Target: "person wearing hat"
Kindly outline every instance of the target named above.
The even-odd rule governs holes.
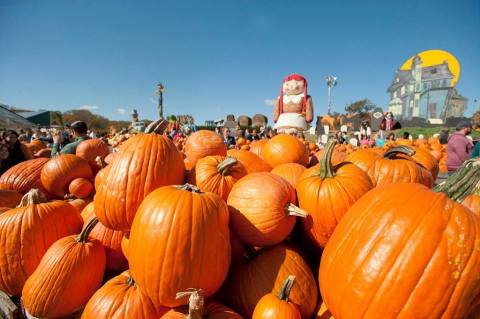
[[[471,133],[472,127],[471,122],[465,121],[461,121],[456,127],[456,132],[451,135],[448,139],[447,150],[447,166],[449,174],[450,175],[458,169],[464,162],[470,158],[470,154],[473,148],[472,142],[466,137]]]
[[[62,141],[62,135],[56,132],[53,137],[53,144],[51,154],[52,158],[58,154],[75,154],[77,146],[82,142],[89,139],[87,133],[88,129],[86,123],[82,121],[76,121],[71,124],[70,129],[74,138],[73,142],[66,144],[60,151],[60,144]]]

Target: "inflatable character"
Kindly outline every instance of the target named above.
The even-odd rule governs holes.
[[[307,93],[307,80],[302,76],[298,74],[292,74],[284,78],[280,92],[280,95],[274,106],[273,115],[273,119],[275,123],[274,128],[280,133],[294,134],[307,130],[307,126],[313,119],[313,103],[311,97]]]

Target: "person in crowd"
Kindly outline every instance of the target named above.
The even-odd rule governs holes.
[[[336,139],[338,144],[342,144],[346,141],[345,140],[343,136],[343,133],[341,131],[337,131],[335,135],[335,139]]]
[[[19,142],[19,135],[16,131],[12,130],[6,130],[0,134],[0,140],[3,145],[2,157],[6,157],[2,162],[0,169],[0,173],[2,173],[11,167],[17,164],[26,160],[33,159],[33,155],[24,144]],[[8,151],[8,156],[5,155]]]
[[[476,140],[473,142],[474,146],[470,157],[473,159],[474,158],[476,158],[480,156],[480,140]]]
[[[258,134],[256,129],[253,129],[251,134],[246,138],[251,141],[257,140],[260,140],[260,136]]]
[[[441,145],[442,143],[443,145],[448,144],[449,133],[449,129],[447,128],[445,128],[441,131],[439,139]]]
[[[53,142],[51,154],[52,157],[57,155],[58,153],[63,154],[75,154],[76,148],[82,141],[89,139],[87,132],[88,131],[86,123],[81,121],[77,121],[72,123],[70,127],[72,134],[74,138],[74,142],[67,144],[60,150],[60,145],[62,136],[60,133],[56,133],[53,137]]]
[[[470,122],[466,121],[461,121],[456,127],[456,132],[451,135],[448,139],[447,150],[447,165],[449,176],[454,172],[469,158],[473,148],[473,143],[466,137],[472,132],[472,126]]]
[[[230,131],[228,127],[224,127],[226,128],[223,128],[223,140],[227,147],[227,149],[234,147],[236,144],[235,139],[234,137],[230,135]]]
[[[250,140],[251,136],[251,134],[248,128],[246,128],[244,132],[244,137],[248,140]]]
[[[366,120],[365,120],[361,122],[360,133],[360,138],[362,141],[365,140],[369,141],[371,137],[372,131],[371,133],[371,128],[369,122]]]
[[[0,174],[1,174],[7,169],[4,169],[4,165],[6,164],[2,163],[9,158],[9,151],[7,145],[1,141],[0,142]]]
[[[410,135],[411,136],[409,132],[404,132],[403,135],[403,139],[410,139]]]
[[[389,141],[394,141],[396,140],[396,136],[395,133],[392,132],[388,134],[386,139]]]
[[[385,116],[382,120],[380,127],[380,129],[387,132],[393,130],[394,124],[393,113],[391,112],[387,112]]]

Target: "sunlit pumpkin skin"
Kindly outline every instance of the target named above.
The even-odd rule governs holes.
[[[285,279],[289,275],[295,275],[296,281],[290,293],[289,300],[297,305],[303,318],[310,318],[314,312],[317,304],[317,286],[313,275],[309,267],[300,254],[294,249],[282,244],[273,247],[262,249],[250,260],[233,267],[226,282],[219,295],[224,299],[224,303],[234,309],[245,318],[251,318],[255,307],[261,298],[268,293],[278,294],[279,291]]]
[[[20,202],[22,198],[22,195],[18,192],[14,190],[0,190],[0,207],[6,207],[13,208],[17,206]]]
[[[242,317],[231,309],[227,307],[212,301],[205,302],[200,291],[197,290],[176,294],[180,298],[186,295],[190,295],[189,300],[189,305],[172,309],[164,314],[160,319],[188,319],[192,318],[205,319],[242,319]]]
[[[109,153],[109,154],[105,156],[104,161],[106,164],[110,164],[113,160],[113,159],[117,153]]]
[[[112,162],[101,170],[101,177],[95,179],[96,195],[94,201],[96,215],[104,226],[116,230],[129,230],[138,207],[142,201],[150,192],[159,187],[167,185],[175,185],[183,183],[184,165],[180,154],[171,140],[162,135],[154,134],[141,134],[133,137],[124,143]]]
[[[0,290],[15,296],[20,295],[24,284],[28,277],[33,273],[47,249],[57,240],[62,237],[80,232],[82,225],[82,221],[78,212],[70,205],[62,201],[47,202],[37,190],[32,190],[23,197],[21,207],[11,209],[0,215]]]
[[[264,146],[268,141],[267,139],[263,139],[255,141],[254,141],[249,144],[250,147],[249,151],[253,153],[259,157],[262,158],[262,150]]]
[[[220,196],[226,201],[233,186],[237,181],[247,174],[245,167],[236,159],[232,157],[214,156],[207,156],[197,161],[195,168],[195,185],[199,187],[202,192],[212,192]]]
[[[129,232],[125,232],[123,236],[121,242],[121,249],[123,254],[128,261],[128,254],[129,236]]]
[[[287,164],[282,164],[278,166],[271,170],[271,173],[275,174],[283,178],[290,183],[290,184],[294,189],[296,186],[297,182],[299,178],[306,169],[305,166],[295,163],[285,163]]]
[[[118,319],[128,318],[137,319],[158,319],[166,309],[158,313],[153,304],[145,294],[140,290],[127,270],[119,275],[111,279],[107,282],[99,289],[95,293],[88,302],[82,314],[82,319],[97,319],[101,318]]]
[[[33,188],[40,188],[41,183],[40,178],[41,172],[44,165],[51,159],[47,158],[36,158],[38,159],[28,160],[20,163],[12,167],[2,174],[0,178],[0,189],[6,189],[15,190],[22,194],[24,194]]]
[[[353,164],[345,162],[340,165],[333,167],[331,163],[331,159],[335,144],[334,139],[326,145],[326,151],[319,164],[306,170],[300,178],[297,184],[297,195],[300,208],[304,209],[308,214],[307,218],[302,219],[303,227],[308,236],[320,247],[324,247],[328,241],[338,223],[343,217],[351,206],[368,191],[374,187],[368,175],[364,171]]]
[[[93,201],[85,206],[81,212],[81,216],[83,221],[83,225],[86,226],[92,219],[96,217],[94,210],[94,206]]]
[[[461,203],[468,208],[475,214],[480,216],[480,195],[478,194],[470,194],[463,199]]]
[[[78,235],[69,236],[58,240],[48,249],[37,268],[27,280],[22,291],[22,297],[23,305],[30,315],[40,318],[55,318],[67,316],[84,307],[90,298],[101,285],[105,268],[105,252],[101,243],[97,240],[88,238],[88,232],[93,228],[96,218]]]
[[[280,289],[278,295],[271,293],[267,294],[260,299],[255,308],[252,318],[255,319],[300,319],[302,318],[297,306],[293,303],[289,302],[289,295],[294,283],[295,277],[293,276],[289,276]]]
[[[319,275],[321,293],[328,308],[335,318],[441,318],[463,318],[476,303],[480,290],[480,278],[478,270],[480,266],[480,219],[461,205],[452,201],[445,194],[433,192],[423,185],[412,183],[396,183],[381,186],[372,190],[355,203],[339,224],[323,252]]]
[[[381,155],[372,149],[360,149],[348,155],[345,159],[346,162],[349,162],[354,164],[360,168],[367,173],[371,180],[374,186],[375,184],[375,165],[376,161],[380,159]]]
[[[236,158],[239,162],[243,164],[249,174],[257,172],[270,172],[272,168],[262,159],[253,153],[245,150],[236,150],[232,149],[227,152],[228,156]]]
[[[157,307],[161,306],[174,307],[186,304],[187,300],[176,300],[176,293],[194,287],[202,290],[206,298],[213,295],[220,287],[225,279],[230,265],[231,252],[228,223],[229,219],[227,206],[219,196],[213,193],[203,193],[196,187],[187,184],[182,187],[167,186],[159,188],[148,195],[139,207],[131,229],[128,247],[128,257],[131,274]]]
[[[99,156],[103,161],[110,152],[107,144],[100,139],[95,138],[93,139],[89,139],[81,142],[77,147],[75,151],[76,155],[84,159],[88,162],[91,167],[93,171],[97,171],[99,168],[95,159]]]
[[[78,198],[86,198],[92,194],[93,190],[93,185],[90,181],[90,180],[83,178],[77,178],[70,182],[69,187],[69,193],[74,196]]]
[[[436,179],[439,171],[439,163],[437,159],[427,150],[420,148],[415,148],[415,153],[411,156],[415,162],[416,162],[421,165],[428,170],[431,174],[434,180]]]
[[[287,134],[280,134],[275,136],[267,142],[264,146],[262,150],[262,156],[267,163],[273,168],[279,165],[286,163],[297,163],[306,166],[309,158],[308,153],[306,146],[299,140],[295,137]]]
[[[322,302],[315,318],[316,319],[334,319],[334,318],[328,309],[325,303]]]
[[[222,139],[219,135],[212,131],[204,130],[200,130],[188,136],[184,149],[185,155],[189,162],[195,165],[198,160],[209,155],[213,155],[226,156],[227,150],[226,146]]]
[[[37,140],[33,140],[29,143],[25,143],[26,147],[30,150],[32,154],[34,154],[38,152],[47,147],[45,143],[43,141],[36,139]]]
[[[345,151],[341,151],[338,147],[336,147],[332,155],[332,165],[337,165],[345,161],[347,155]],[[317,151],[312,157],[310,161],[309,166],[313,166],[319,163],[320,160],[323,156],[325,152],[325,149],[324,149]]]
[[[87,161],[75,155],[69,154],[61,154],[49,160],[43,167],[41,174],[41,181],[46,190],[55,196],[63,198],[68,192],[68,187],[71,181],[77,178],[82,177],[88,179],[92,178],[92,171]]]
[[[287,211],[289,204],[297,202],[294,188],[285,180],[277,175],[263,172],[264,173],[252,173],[239,180],[233,187],[228,198],[227,202],[230,214],[230,223],[232,231],[237,235],[241,242],[254,246],[271,246],[282,242],[290,233],[293,229],[296,219],[296,215]]]

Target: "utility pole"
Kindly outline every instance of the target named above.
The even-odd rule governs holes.
[[[165,89],[164,85],[161,82],[157,84],[157,93],[159,96],[158,105],[157,109],[158,109],[160,119],[164,119],[163,113],[164,115],[163,104],[163,94],[165,90]]]
[[[337,77],[333,76],[326,76],[325,79],[327,84],[328,90],[328,110],[327,114],[329,115],[331,114],[332,102],[332,96],[331,91],[333,87],[337,85]]]

